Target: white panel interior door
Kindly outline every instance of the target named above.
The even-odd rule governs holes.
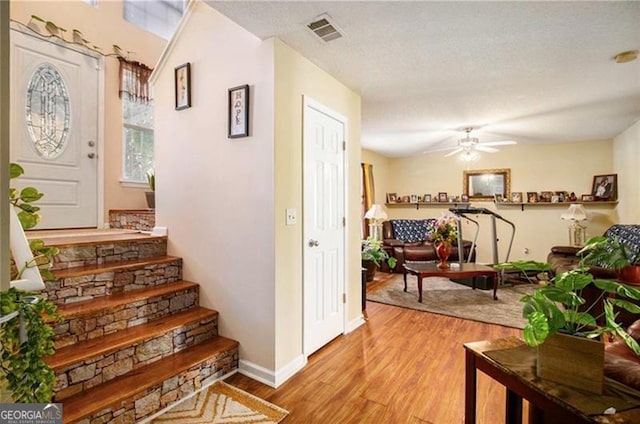
[[[46,195],[36,204],[41,208],[42,219],[37,229],[96,227],[98,218],[97,179],[99,76],[99,59],[12,29],[11,39],[11,160],[20,164],[25,170],[23,176],[11,182],[14,187],[34,186]]]
[[[343,222],[344,212],[344,158],[343,143],[345,139],[345,124],[344,119],[305,97],[304,122],[304,220],[304,285],[303,289],[304,305],[304,353],[308,356],[337,336],[344,332],[344,252],[345,230]]]

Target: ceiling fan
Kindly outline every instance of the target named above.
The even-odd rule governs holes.
[[[462,152],[462,158],[465,159],[465,157],[470,160],[476,157],[475,151],[479,151],[493,153],[500,151],[492,146],[512,145],[518,143],[515,141],[499,141],[480,143],[478,138],[469,136],[473,128],[468,127],[463,130],[466,132],[465,138],[459,139],[457,147],[454,147],[452,151],[446,154],[445,157],[449,157]]]

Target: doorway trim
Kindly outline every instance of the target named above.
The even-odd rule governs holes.
[[[302,167],[302,212],[304,217],[307,206],[304,197],[304,156],[305,142],[304,135],[307,124],[308,115],[307,112],[308,108],[313,108],[342,123],[343,127],[343,153],[342,157],[343,179],[342,183],[343,197],[343,201],[342,212],[344,225],[342,227],[342,253],[343,257],[342,282],[343,299],[342,336],[348,332],[348,300],[350,295],[346,279],[348,274],[348,239],[347,212],[349,208],[348,199],[348,170],[348,150],[346,147],[348,144],[349,125],[348,118],[332,109],[317,101],[311,97],[303,94],[302,98],[303,102],[302,115]],[[305,360],[310,356],[305,342],[307,333],[307,321],[305,318],[305,291],[303,286],[302,295],[302,353]],[[305,260],[304,245],[306,238],[306,232],[303,221],[301,246],[302,252],[302,283],[304,286],[306,269]]]

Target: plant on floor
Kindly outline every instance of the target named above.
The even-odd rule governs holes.
[[[528,321],[523,333],[524,341],[531,346],[539,346],[551,335],[560,333],[589,338],[597,338],[605,334],[613,334],[621,337],[636,354],[640,356],[640,346],[615,319],[617,315],[614,311],[615,306],[636,314],[640,312],[639,306],[624,299],[640,300],[640,289],[611,280],[596,279],[585,266],[556,275],[548,285],[540,287],[530,295],[525,295],[521,300],[524,304],[523,315]],[[549,264],[533,261],[520,261],[497,265],[502,269],[517,269],[523,271],[548,271]],[[586,305],[581,293],[589,284],[596,287],[603,293],[592,304]],[[595,307],[597,302],[603,302],[604,316],[594,316],[590,313]],[[615,299],[604,295],[608,293],[615,295]]]
[[[390,268],[394,268],[397,262],[395,258],[389,257],[386,251],[382,250],[382,241],[377,240],[371,236],[366,239],[361,241],[362,248],[361,251],[361,259],[364,261],[372,261],[375,265],[379,267],[382,261],[386,260],[386,261]]]
[[[29,403],[37,402],[41,403],[50,402],[52,398],[55,376],[53,370],[44,362],[43,358],[54,353],[54,331],[48,323],[60,320],[56,307],[51,301],[39,298],[35,294],[11,287],[8,291],[0,292],[0,381],[5,382],[14,402]],[[24,229],[33,228],[40,221],[39,208],[32,204],[44,195],[31,186],[19,190],[10,187],[9,195],[11,206],[19,209],[18,218]],[[50,271],[52,256],[58,253],[58,248],[45,246],[43,240],[32,240],[30,246],[35,258],[26,264],[17,264],[11,272],[11,280],[19,278],[25,268],[37,266],[44,279],[56,279]],[[12,163],[10,167],[10,179],[17,178],[25,171],[19,165]]]

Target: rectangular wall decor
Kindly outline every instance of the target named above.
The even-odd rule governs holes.
[[[175,68],[174,74],[175,92],[175,110],[181,110],[191,107],[191,92],[190,69],[190,63],[186,63]]]
[[[228,118],[229,127],[228,138],[234,138],[247,137],[249,134],[249,85],[243,85],[229,89],[228,98]]]

